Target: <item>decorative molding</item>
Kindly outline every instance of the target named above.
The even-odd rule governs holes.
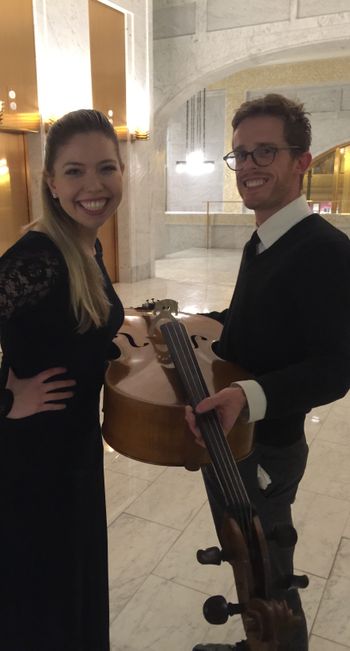
[[[350,12],[349,0],[334,0],[330,3],[329,0],[299,0],[297,17],[300,19],[312,17],[317,17],[321,15],[327,15],[336,14],[340,12]]]
[[[208,0],[207,9],[207,28],[208,32],[239,28],[256,25],[271,24],[290,20],[290,0],[264,0],[263,9],[261,5],[261,0],[251,0],[248,2],[245,0],[213,0]]]
[[[164,7],[157,9],[155,7],[153,14],[153,36],[154,40],[176,37],[187,36],[195,34],[196,30],[196,2],[190,2],[192,3],[175,6]]]

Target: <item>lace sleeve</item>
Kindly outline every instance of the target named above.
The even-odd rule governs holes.
[[[3,256],[0,262],[0,323],[4,323],[14,316],[19,314],[28,307],[34,306],[47,296],[61,274],[62,268],[62,262],[54,255],[48,251],[22,251],[16,255]]]

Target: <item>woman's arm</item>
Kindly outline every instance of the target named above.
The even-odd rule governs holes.
[[[7,252],[0,260],[0,329],[11,331],[11,323],[13,319],[24,318],[27,313],[50,293],[62,276],[62,262],[56,254],[45,246],[39,249],[24,245],[20,242]],[[1,369],[0,386],[0,416],[15,419],[21,418],[45,411],[53,411],[66,409],[66,401],[74,395],[73,388],[76,382],[71,379],[58,379],[68,370],[61,367],[49,368],[32,377],[26,378],[18,378],[10,367],[11,360],[5,360]],[[3,356],[6,359],[6,349]]]

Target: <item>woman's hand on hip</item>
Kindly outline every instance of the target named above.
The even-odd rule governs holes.
[[[74,391],[72,390],[76,384],[75,380],[71,379],[65,380],[58,380],[57,376],[67,373],[67,369],[60,367],[56,367],[45,370],[30,378],[17,378],[11,367],[9,370],[7,383],[6,387],[12,391],[14,398],[13,405],[6,418],[14,419],[18,419],[33,415],[41,412],[62,410],[66,408],[66,401],[74,396]],[[61,402],[50,402],[59,400]]]

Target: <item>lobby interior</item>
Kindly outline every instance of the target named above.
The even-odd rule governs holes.
[[[107,268],[125,308],[139,306],[148,299],[173,298],[184,313],[226,309],[232,296],[243,247],[254,227],[253,215],[242,206],[231,174],[226,170],[221,157],[231,149],[231,116],[242,100],[268,92],[280,92],[305,103],[313,127],[312,164],[303,186],[310,206],[350,236],[350,0],[300,0],[262,1],[196,0],[3,0],[0,27],[0,57],[7,62],[0,74],[0,255],[20,236],[21,228],[41,213],[40,178],[46,133],[51,122],[67,111],[92,106],[108,114],[118,134],[125,167],[123,200],[118,212],[101,234]],[[232,617],[224,626],[212,626],[203,618],[202,605],[209,595],[222,594],[230,601],[236,602],[232,570],[226,563],[218,567],[201,566],[196,561],[196,550],[217,544],[200,472],[137,462],[105,446],[105,468],[109,542],[111,651],[190,651],[196,642],[235,642],[245,637],[239,617]],[[295,572],[309,575],[310,585],[302,594],[309,626],[311,651],[343,651],[350,648],[350,397],[315,409],[307,415],[306,432],[310,450],[308,465],[293,511],[299,539],[296,551]],[[204,144],[205,161],[214,163],[210,173],[191,175],[177,172],[196,141]],[[191,142],[194,121],[197,126]]]

